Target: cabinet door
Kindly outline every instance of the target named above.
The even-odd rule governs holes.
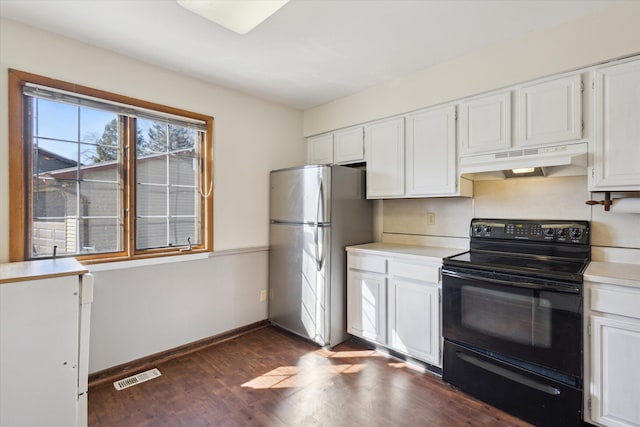
[[[593,156],[594,166],[591,189],[632,190],[640,190],[640,60],[637,60],[595,70],[595,120],[594,151]]]
[[[518,138],[517,145],[528,146],[575,140],[582,138],[581,76],[578,74],[520,88]]]
[[[313,137],[307,139],[307,160],[308,164],[332,164],[334,161],[334,145],[333,134],[326,134]]]
[[[79,281],[78,276],[56,278],[10,283],[0,285],[0,395],[0,425],[5,426],[27,425],[32,426],[73,426],[76,422],[78,391],[79,296]]]
[[[434,109],[413,114],[407,116],[406,153],[406,194],[412,196],[445,195],[454,194],[456,190],[456,131],[455,106]]]
[[[375,198],[398,197],[404,195],[405,170],[404,141],[404,118],[398,118],[387,121],[375,123],[365,127],[366,160],[367,164],[367,198]]]
[[[461,105],[462,124],[461,129],[461,148],[462,154],[486,152],[511,148],[511,92],[504,92],[465,101]]]
[[[395,278],[390,280],[389,287],[389,313],[388,317],[389,341],[391,348],[436,366],[441,366],[440,359],[440,323],[439,292],[437,284],[423,283]]]
[[[364,160],[364,127],[357,127],[334,132],[334,160],[336,164],[345,164],[365,161]]]
[[[386,280],[384,275],[358,272],[350,269],[348,273],[347,292],[347,330],[350,334],[382,344],[386,344]]]
[[[592,409],[591,416],[592,420],[606,426],[640,426],[640,370],[637,365],[640,360],[640,321],[634,320],[622,321],[596,316],[591,316],[592,344],[591,352],[592,358],[592,370],[591,389]]]

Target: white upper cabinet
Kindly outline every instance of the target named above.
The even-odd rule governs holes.
[[[603,190],[640,191],[640,60],[634,60],[596,69],[594,78],[595,92],[595,122],[591,180],[589,186],[591,191]]]
[[[519,119],[516,145],[530,146],[575,140],[582,138],[582,112],[581,103],[582,83],[580,74],[564,77],[524,86],[519,91],[518,114]]]
[[[451,195],[456,193],[457,187],[456,124],[456,110],[455,105],[426,110],[406,116],[406,196],[415,196]]]
[[[507,91],[478,97],[463,101],[460,103],[462,124],[461,129],[461,154],[480,153],[507,149],[511,147],[511,92]]]
[[[334,162],[337,164],[346,164],[364,161],[364,127],[360,126],[354,128],[350,128],[334,132]]]
[[[383,198],[402,197],[404,193],[405,176],[404,123],[404,117],[375,123],[365,126],[365,139],[367,170],[367,198]]]
[[[311,137],[307,139],[307,164],[332,164],[334,161],[334,137],[332,133]]]
[[[364,162],[364,126],[358,126],[308,138],[307,141],[307,164],[350,164]]]

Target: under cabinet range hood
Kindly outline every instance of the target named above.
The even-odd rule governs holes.
[[[471,180],[481,180],[502,179],[515,177],[536,176],[574,176],[587,174],[587,142],[572,144],[530,148],[522,148],[499,152],[465,156],[460,158],[460,173]]]

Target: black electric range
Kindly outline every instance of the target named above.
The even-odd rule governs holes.
[[[580,425],[582,418],[582,314],[583,306],[582,289],[583,273],[590,259],[590,229],[588,221],[544,220],[472,219],[470,226],[470,251],[443,259],[443,333],[444,339],[443,380],[495,406],[538,425]]]

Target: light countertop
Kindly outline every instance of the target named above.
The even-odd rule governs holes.
[[[596,261],[591,261],[584,274],[584,281],[603,283],[640,288],[640,264],[632,264]]]
[[[0,284],[48,278],[68,276],[85,274],[89,270],[73,258],[60,258],[53,259],[19,262],[0,264]]]
[[[409,257],[424,261],[441,262],[443,258],[460,253],[465,252],[465,249],[439,247],[423,246],[389,243],[383,243],[379,242],[353,246],[347,246],[346,251],[353,253],[363,252],[370,253],[377,253],[388,256],[399,255],[405,257]]]

